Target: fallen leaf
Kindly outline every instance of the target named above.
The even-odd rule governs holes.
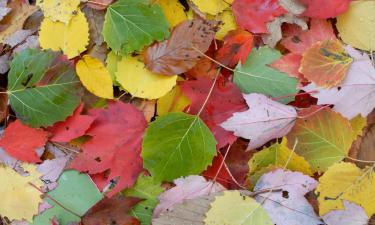
[[[155,209],[154,212],[153,218],[158,218],[162,212],[163,213],[173,210],[175,204],[179,204],[186,200],[193,199],[203,196],[209,195],[218,192],[224,191],[226,189],[219,184],[210,181],[206,181],[204,177],[198,176],[189,176],[185,178],[181,178],[174,180],[176,186],[166,191],[159,196],[159,200],[160,202]]]
[[[43,148],[46,143],[47,139],[48,133],[42,130],[29,127],[23,124],[18,120],[12,123],[6,128],[2,137],[0,140],[0,146],[8,153],[19,160],[26,162],[32,163],[36,163],[41,161],[36,152],[36,149]]]
[[[16,31],[5,39],[4,44],[10,45],[13,49],[15,47],[22,42],[26,40],[27,37],[31,36],[32,32],[33,33],[31,30],[25,30],[21,29]]]
[[[353,60],[345,51],[344,47],[339,40],[327,40],[326,41],[318,42],[314,44],[304,52],[299,70],[300,74],[301,72],[305,78],[317,85],[326,88],[330,88],[334,86],[338,86],[342,82],[345,77],[350,66]]]
[[[292,172],[278,169],[263,175],[258,181],[254,189],[256,191],[271,189],[276,187],[281,189],[281,191],[275,192],[267,192],[256,196],[257,202],[261,204],[272,220],[273,224],[292,225],[298,224],[303,225],[320,225],[323,223],[315,213],[312,207],[304,196],[307,193],[315,189],[318,184],[316,180],[299,172]]]
[[[210,204],[211,207],[206,214],[206,218],[204,220],[204,224],[220,224],[243,225],[251,225],[255,224],[260,225],[272,225],[274,224],[271,219],[261,205],[257,203],[254,199],[241,194],[239,191],[224,191],[222,195],[217,195],[214,201]]]
[[[144,166],[151,174],[155,181],[171,181],[182,176],[202,173],[211,163],[213,158],[216,153],[216,142],[213,135],[205,124],[199,117],[182,113],[169,113],[158,118],[150,124],[146,132],[142,146],[142,151],[141,155],[144,162]]]
[[[284,105],[274,101],[261,94],[244,94],[244,97],[249,107],[248,111],[237,113],[233,113],[233,116],[220,125],[228,131],[233,131],[236,136],[239,136],[250,140],[248,148],[253,149],[260,147],[272,139],[281,137],[287,134],[292,128],[297,115],[296,111],[293,107]]]
[[[298,78],[299,84],[299,86],[302,86],[301,82],[307,82],[306,78],[299,71],[300,63],[301,65],[302,56],[298,54],[294,53],[289,53],[274,61],[270,64],[271,67],[276,69],[284,73],[286,73],[291,77],[293,77]]]
[[[233,1],[233,0],[224,1],[222,0],[208,0],[204,1],[198,0],[192,0],[192,1],[201,12],[206,13],[213,15],[216,15],[224,10],[229,7],[230,7]]]
[[[57,123],[47,129],[51,134],[52,132],[52,137],[48,140],[55,142],[68,142],[74,139],[84,135],[87,130],[88,130],[95,119],[95,117],[88,115],[81,115],[83,108],[83,104],[81,104],[74,112],[72,116],[68,117],[65,121]]]
[[[174,27],[187,19],[187,16],[184,10],[184,8],[182,4],[177,0],[157,0],[156,2],[159,4],[166,18],[169,23],[170,27]]]
[[[114,0],[91,0],[86,4],[90,7],[97,10],[103,10],[107,8],[113,1]]]
[[[233,13],[236,19],[237,24],[244,29],[249,31],[253,33],[267,33],[266,23],[272,21],[277,17],[287,13],[287,12],[284,8],[280,6],[277,0],[234,0],[232,5]]]
[[[136,97],[150,99],[157,99],[163,96],[169,92],[176,84],[177,77],[176,75],[170,76],[165,76],[160,74],[154,73],[146,69],[144,63],[137,57],[127,56],[129,57],[123,57],[117,64],[117,72],[115,72],[116,79],[119,84],[133,96]]]
[[[349,225],[367,225],[369,221],[369,219],[366,213],[362,207],[354,203],[344,200],[343,202],[345,209],[343,210],[333,210],[326,214],[322,216],[322,218],[327,225],[340,225],[344,224]]]
[[[105,11],[98,11],[89,7],[84,7],[82,10],[85,15],[86,18],[89,26],[89,42],[88,49],[92,48],[92,46],[97,45],[95,46],[100,46],[104,43],[104,39],[102,34],[104,21],[105,13]],[[87,4],[89,5],[94,1],[90,0],[89,4],[88,2]]]
[[[253,36],[251,33],[238,29],[237,30],[231,31],[224,37],[224,43],[222,47],[216,51],[216,57],[215,57],[218,61],[226,66],[233,67],[239,62],[243,64],[246,60],[253,46]]]
[[[0,3],[0,22],[11,10],[12,9],[7,7],[8,0],[1,0]]]
[[[351,1],[349,8],[346,12],[337,17],[337,23],[336,25],[340,36],[344,42],[355,47],[363,50],[372,51],[375,49],[375,14],[373,13],[375,10],[375,1]],[[343,1],[346,2],[350,1]]]
[[[86,225],[112,224],[121,225],[136,225],[140,224],[138,220],[128,214],[131,209],[131,207],[135,205],[139,200],[135,198],[131,198],[120,196],[122,195],[118,195],[112,198],[105,198],[100,201],[94,206],[84,215],[82,219],[82,223]]]
[[[326,104],[330,104],[334,105],[333,110],[340,113],[346,118],[351,119],[360,114],[365,117],[375,108],[375,70],[369,57],[366,53],[362,53],[349,46],[344,49],[354,60],[349,69],[345,78],[340,87],[328,89],[317,88],[313,83],[303,88],[304,91],[310,92],[315,91],[312,96],[318,99],[318,105]]]
[[[42,164],[38,165],[37,169],[42,175],[41,180],[42,180],[44,184],[42,188],[43,192],[48,192],[56,188],[58,184],[56,182],[62,173],[65,167],[71,156],[72,155],[65,155],[65,156],[52,159],[48,160],[44,160]]]
[[[147,68],[153,72],[168,75],[180,74],[187,71],[195,66],[198,61],[203,57],[201,52],[205,53],[208,49],[215,35],[217,22],[211,21],[205,21],[198,19],[184,21],[178,25],[173,31],[169,39],[159,43],[156,43],[147,48],[144,59]]]
[[[210,180],[216,181],[220,184],[224,186],[226,188],[228,188],[232,186],[236,186],[236,183],[227,166],[221,153],[219,151],[216,156],[214,158],[211,165],[202,173],[203,174],[201,175]]]
[[[219,77],[214,86],[211,92],[209,89],[213,84],[214,81],[203,77],[196,80],[182,82],[181,88],[183,92],[192,102],[188,110],[190,114],[196,114],[200,112],[199,116],[211,130],[217,142],[217,150],[225,146],[232,143],[237,139],[232,133],[225,130],[219,126],[236,112],[246,111],[247,107],[241,93],[240,89],[230,82],[225,81],[223,77]],[[205,102],[208,95],[209,95],[207,102]]]
[[[375,153],[374,149],[375,145],[374,141],[375,135],[375,126],[370,126],[362,138],[361,136],[359,141],[358,146],[352,145],[352,149],[350,150],[349,154],[352,158],[365,161],[375,161]],[[354,161],[355,164],[362,168],[365,168],[369,164],[364,162]]]
[[[89,28],[87,20],[84,14],[78,9],[77,12],[67,24],[60,22],[55,22],[47,17],[42,22],[39,34],[39,38],[40,44],[43,49],[51,49],[55,51],[62,50],[64,54],[68,56],[69,59],[73,58],[79,55],[80,53],[85,51],[89,41]]]
[[[303,15],[308,17],[322,19],[333,18],[343,13],[347,10],[351,0],[332,0],[328,2],[323,0],[299,0],[300,2],[306,6],[306,10],[304,11]]]
[[[335,112],[329,108],[324,108],[318,111],[313,108],[305,109],[303,113],[309,114],[309,116],[302,116],[298,118],[292,130],[287,135],[289,142],[289,147],[292,148],[296,143],[296,153],[304,157],[310,164],[313,172],[318,172],[320,173],[326,171],[331,165],[344,159],[348,152],[354,139],[353,136],[353,130],[349,121],[338,113]]]
[[[132,105],[119,102],[108,102],[108,109],[90,109],[87,114],[96,118],[94,122],[85,134],[92,137],[80,147],[83,152],[77,155],[70,167],[83,172],[87,172],[90,174],[98,174],[109,170],[107,175],[104,180],[107,185],[114,177],[119,179],[115,188],[106,194],[109,198],[123,189],[129,187],[134,184],[138,175],[142,170],[142,161],[140,156],[142,136],[147,124],[142,113]]]
[[[68,24],[71,19],[76,15],[78,6],[80,4],[80,0],[37,0],[36,5],[40,7],[43,13],[44,17],[48,18],[54,22],[60,21],[66,24]]]
[[[180,85],[176,85],[172,90],[168,92],[168,93],[157,100],[157,115],[161,116],[166,114],[169,112],[183,112],[184,109],[191,104],[191,100],[182,92],[181,87]]]
[[[161,7],[157,4],[152,4],[148,1],[138,0],[119,0],[108,7],[105,17],[103,32],[104,39],[110,48],[115,52],[124,56],[135,51],[140,51],[154,41],[160,41],[169,36],[168,27],[169,29],[168,23],[163,14]]]
[[[281,55],[277,50],[267,47],[261,47],[258,49],[253,49],[244,64],[238,64],[235,70],[233,82],[240,88],[243,93],[259,93],[277,98],[280,97],[279,101],[283,103],[287,103],[294,100],[294,96],[293,95],[297,93],[297,79],[288,76],[288,74],[282,73],[268,66],[270,64],[281,57]]]
[[[219,40],[223,40],[227,33],[232,30],[236,30],[238,27],[238,25],[236,23],[233,13],[233,12],[234,11],[226,9],[228,10],[224,10],[223,12],[218,15],[218,19],[216,20],[220,20],[222,24],[219,28],[217,32],[216,31],[215,39]]]
[[[25,164],[21,166],[28,172],[29,176],[22,176],[12,169],[8,167],[1,166],[0,169],[2,175],[0,177],[0,182],[5,185],[1,185],[0,191],[3,195],[2,200],[0,204],[0,209],[2,216],[6,216],[9,220],[21,220],[25,219],[29,222],[33,222],[33,216],[38,213],[38,204],[42,201],[41,196],[41,192],[29,184],[31,183],[37,186],[41,186],[42,184],[41,180],[38,179],[41,175],[36,169],[34,165]]]
[[[342,162],[332,165],[319,179],[320,184],[317,187],[315,191],[318,196],[319,206],[319,213],[322,217],[333,210],[341,210],[345,209],[343,200],[349,201],[363,207],[366,213],[369,218],[375,211],[375,202],[374,195],[371,194],[375,188],[375,183],[374,181],[375,177],[371,167],[362,170],[351,163]]]
[[[76,68],[77,74],[85,88],[95,95],[99,97],[109,99],[113,99],[113,89],[111,76],[106,68],[103,63],[99,60],[88,55],[84,55],[81,60],[77,61]]]

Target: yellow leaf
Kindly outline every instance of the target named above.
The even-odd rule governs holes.
[[[39,204],[42,200],[41,197],[41,193],[34,187],[29,184],[29,182],[40,188],[43,184],[39,177],[43,175],[37,171],[36,166],[30,164],[26,164],[22,167],[31,175],[27,176],[22,176],[9,167],[0,166],[0,184],[0,192],[2,196],[0,203],[0,211],[2,216],[6,216],[11,220],[15,219],[20,220],[24,219],[30,222],[32,222],[33,215],[38,214],[38,208]]]
[[[115,72],[117,72],[117,65],[121,60],[121,56],[118,55],[112,51],[107,54],[106,63],[106,67],[110,74],[113,82],[116,85],[117,82],[115,78]]]
[[[121,61],[117,65],[116,79],[123,88],[129,92],[132,96],[141,98],[152,99],[157,99],[161,97],[167,93],[175,86],[177,77],[176,75],[171,76],[167,76],[153,73],[145,68],[145,64],[136,57],[123,57]]]
[[[70,20],[77,12],[77,8],[80,3],[80,0],[37,0],[36,4],[40,7],[43,12],[44,17],[46,17],[50,19],[55,22],[60,21],[67,24]]]
[[[357,116],[350,120],[351,125],[353,129],[353,135],[354,139],[358,138],[356,137],[362,135],[362,132],[364,128],[367,124],[367,118],[363,117],[359,114]]]
[[[66,56],[67,55],[69,59],[73,58],[77,56],[82,52],[86,50],[86,46],[89,40],[89,30],[88,23],[84,14],[79,10],[78,10],[76,15],[72,18],[68,24],[65,24],[61,22],[54,22],[48,18],[44,18],[43,23],[42,21],[39,37],[40,44],[43,49],[51,49],[57,51],[62,50]]]
[[[371,51],[375,50],[375,1],[352,1],[348,10],[344,13],[337,17],[337,23],[336,25],[340,36],[344,42],[353,46],[360,49],[365,50]]]
[[[182,112],[187,106],[191,104],[191,100],[184,95],[180,87],[176,86],[169,92],[165,95],[158,99],[157,104],[157,115],[161,116],[166,114],[169,112]]]
[[[175,26],[181,22],[185,20],[187,20],[187,16],[185,12],[184,13],[184,8],[178,0],[159,0],[158,2],[161,7],[166,18],[170,25],[170,27],[174,27]]]
[[[234,17],[233,14],[232,10],[225,10],[224,12],[220,14],[219,19],[220,20],[224,23],[223,24],[220,28],[220,29],[216,34],[215,38],[219,40],[223,40],[225,36],[229,31],[237,29],[237,27],[238,27]]]
[[[369,168],[362,170],[351,163],[341,162],[342,163],[337,163],[330,167],[328,169],[319,180],[320,182],[316,190],[316,194],[318,195],[319,209],[319,214],[323,215],[333,210],[337,210],[344,209],[343,200],[346,200],[357,204],[363,207],[369,217],[375,213],[375,197],[374,193],[375,187],[375,175],[371,168]]]
[[[111,76],[106,68],[103,63],[99,60],[88,55],[84,55],[82,59],[77,62],[76,69],[77,73],[82,83],[86,88],[88,90],[95,95],[99,97],[109,99],[113,99],[113,89]]]
[[[216,15],[224,10],[229,7],[230,7],[233,0],[192,0],[192,1],[197,7],[201,12],[206,13],[213,15]]]
[[[266,212],[259,203],[257,203],[254,199],[247,196],[241,195],[240,191],[224,191],[222,195],[216,196],[215,200],[211,203],[211,207],[207,213],[204,222],[207,225],[217,225],[221,224],[240,225],[272,225],[274,224]]]
[[[281,168],[285,167],[290,170],[294,171],[298,171],[310,176],[313,175],[309,163],[303,157],[298,155],[288,148],[287,143],[287,139],[283,138],[281,143],[276,143],[271,146],[260,151],[254,154],[254,155],[249,162],[249,172],[251,181],[256,181],[262,174],[258,173],[261,171],[267,172],[268,171],[263,169],[271,165],[274,167],[278,167]]]

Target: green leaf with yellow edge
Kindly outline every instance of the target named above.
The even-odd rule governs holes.
[[[187,20],[187,16],[181,3],[177,0],[157,0],[157,2],[160,6],[166,18],[169,23],[170,27],[174,27],[183,21]]]
[[[103,36],[109,47],[118,54],[125,56],[135,51],[141,51],[146,46],[155,41],[160,41],[169,36],[168,23],[164,16],[160,6],[157,4],[153,4],[149,1],[141,0],[119,0],[107,8],[103,29]]]
[[[99,60],[88,55],[84,55],[78,62],[76,65],[77,74],[85,88],[95,95],[99,97],[109,99],[113,99],[113,89],[111,76],[106,68],[103,63]]]
[[[129,213],[140,221],[142,225],[150,225],[154,209],[159,202],[157,197],[165,190],[161,186],[161,182],[155,182],[151,176],[146,176],[142,173],[138,178],[136,184],[132,188],[124,190],[123,194],[127,196],[136,197],[144,200],[135,205]]]
[[[284,136],[281,143],[276,143],[271,146],[260,151],[256,153],[252,157],[249,162],[249,176],[251,177],[256,174],[258,178],[262,174],[256,173],[262,170],[262,169],[271,165],[275,167],[281,168],[285,167],[290,170],[294,171],[298,171],[310,176],[313,175],[309,163],[302,157],[293,152],[287,145],[287,140]],[[251,179],[256,182],[257,179]]]
[[[43,49],[51,49],[55,51],[59,51],[62,50],[65,55],[67,55],[69,59],[79,56],[81,52],[85,51],[87,46],[89,42],[89,26],[86,18],[84,14],[77,8],[77,12],[67,24],[60,22],[55,22],[48,18],[44,18],[40,28],[39,36],[39,40],[40,44]]]
[[[32,127],[49,126],[59,121],[64,121],[68,116],[72,114],[75,108],[80,104],[81,100],[82,87],[78,78],[70,62],[62,59],[61,55],[57,52],[47,51],[43,51],[36,49],[27,49],[15,55],[11,63],[11,68],[8,74],[8,94],[11,106],[18,118],[24,123]]]
[[[158,99],[166,94],[176,85],[177,75],[170,76],[166,76],[154,73],[146,69],[144,63],[137,57],[129,56],[127,57],[123,57],[120,62],[117,63],[116,79],[119,84],[134,97],[144,98],[149,99]]]
[[[5,216],[11,220],[22,220],[24,219],[30,222],[32,222],[34,215],[38,214],[38,209],[39,205],[42,201],[41,197],[42,193],[30,184],[30,183],[38,187],[42,186],[43,182],[39,178],[43,175],[38,172],[35,165],[27,164],[21,165],[29,174],[29,176],[23,176],[19,174],[11,168],[0,165],[0,183],[2,184],[0,187],[0,192],[2,195],[2,199],[0,202],[0,208],[1,216]]]
[[[243,225],[274,225],[274,224],[268,214],[256,200],[247,196],[243,195],[238,191],[224,191],[222,195],[216,196],[214,201],[211,203],[211,207],[206,214],[206,218],[204,220],[204,224],[220,224]]]
[[[375,176],[373,168],[369,167],[362,170],[351,163],[341,162],[335,164],[328,169],[319,179],[320,184],[317,187],[315,192],[318,196],[319,208],[319,214],[323,215],[333,210],[344,209],[343,199],[354,203],[364,208],[366,213],[370,218],[375,212],[375,197],[374,193],[375,189]]]
[[[60,225],[67,225],[74,222],[79,222],[84,214],[93,206],[103,198],[103,194],[99,192],[96,186],[87,174],[82,174],[74,170],[67,170],[59,177],[57,188],[47,193],[56,201],[46,198],[47,202],[54,207],[48,209],[34,218],[34,222],[30,225],[45,225],[50,224],[50,220],[56,217]],[[65,208],[61,207],[62,204]],[[59,203],[58,205],[55,201]]]
[[[304,115],[310,115],[304,117],[298,118],[292,130],[288,133],[287,138],[289,141],[288,145],[291,149],[296,143],[296,153],[304,157],[310,164],[313,172],[323,172],[327,170],[329,166],[344,159],[348,152],[354,139],[353,134],[353,130],[351,126],[350,121],[336,112],[329,108],[317,110],[313,108],[305,110]]]
[[[213,15],[216,15],[221,12],[225,9],[230,7],[233,1],[233,0],[192,0],[192,1],[194,4],[201,12],[206,13]]]
[[[213,135],[209,129],[199,117],[195,115],[190,115],[183,113],[169,113],[160,117],[150,123],[143,140],[142,151],[141,155],[144,162],[144,167],[149,171],[156,181],[171,181],[182,176],[194,175],[199,174],[205,170],[211,163],[216,153],[216,141]]]
[[[170,91],[165,95],[157,100],[157,115],[161,116],[166,114],[169,112],[182,112],[187,106],[191,104],[191,100],[183,94],[182,90],[181,90],[180,86],[177,85]],[[184,79],[178,77],[177,81],[182,80]]]
[[[375,1],[351,1],[350,4],[349,9],[345,12],[337,17],[337,21],[336,25],[339,35],[345,43],[353,46],[362,50],[373,51],[375,50]]]
[[[359,113],[357,116],[350,120],[351,125],[353,129],[353,135],[355,140],[358,136],[361,136],[364,128],[366,127],[367,123],[367,119],[366,117],[362,117]]]

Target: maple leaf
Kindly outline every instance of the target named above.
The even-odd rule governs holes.
[[[37,149],[44,147],[47,140],[48,133],[40,129],[32,128],[22,124],[19,120],[12,123],[6,128],[4,133],[0,141],[0,146],[7,152],[12,156],[18,159],[23,161],[32,163],[36,163],[41,161],[39,157],[36,152]]]
[[[339,15],[347,10],[351,0],[333,0],[326,2],[328,1],[322,0],[299,0],[300,2],[306,6],[306,10],[304,11],[303,15],[308,17],[322,19],[331,18],[335,17]]]
[[[225,190],[226,189],[219,184],[210,181],[206,181],[204,177],[198,176],[189,176],[185,178],[181,178],[174,180],[176,186],[166,191],[159,196],[160,204],[155,208],[154,213],[154,218],[157,218],[161,213],[172,210],[174,205],[183,202],[184,200],[193,199],[198,197],[207,195]]]
[[[347,118],[351,119],[360,114],[365,117],[375,108],[375,70],[369,57],[366,53],[362,53],[349,46],[345,47],[347,52],[354,60],[349,69],[346,77],[340,87],[328,89],[318,89],[315,84],[310,84],[302,89],[306,91],[312,91],[314,90],[318,93],[312,93],[312,96],[318,98],[318,104],[334,104],[333,110],[340,113]]]
[[[247,30],[253,33],[267,33],[266,23],[271,21],[275,19],[275,17],[280,16],[287,13],[285,9],[279,5],[278,0],[235,0],[232,5],[233,12],[236,19],[238,25]]]
[[[284,32],[285,38],[281,42],[281,44],[293,53],[296,53],[302,55],[305,51],[305,50],[309,48],[314,44],[319,41],[329,40],[332,39],[336,39],[332,26],[330,22],[325,20],[313,19],[310,23],[310,29],[306,30],[302,30],[299,26],[289,25]]]
[[[321,225],[321,220],[314,212],[313,208],[305,198],[304,195],[308,192],[314,190],[318,183],[316,180],[299,172],[295,172],[285,171],[281,169],[278,169],[263,175],[258,181],[254,189],[256,191],[270,189],[276,187],[280,187],[282,191],[256,195],[256,200],[261,204],[271,218],[274,224],[291,225],[299,224],[304,225]],[[298,211],[292,210],[293,209],[298,209]],[[279,203],[281,204],[274,204]]]
[[[250,139],[249,148],[252,149],[257,148],[269,141],[275,138],[281,137],[287,134],[292,128],[297,115],[296,111],[293,107],[284,105],[274,101],[261,94],[244,94],[244,97],[249,107],[249,110],[244,112],[234,113],[233,116],[221,124],[223,128],[229,131],[233,131],[235,135],[248,139]]]
[[[304,77],[318,85],[324,87],[328,88],[339,85],[347,73],[347,71],[353,60],[345,51],[343,46],[340,41],[336,40],[325,40],[327,41],[318,42],[313,45],[304,52],[299,70],[304,76]]]
[[[227,166],[221,153],[219,151],[216,156],[214,158],[210,167],[207,168],[202,174],[202,175],[208,179],[214,180],[221,184],[222,185],[227,188],[231,186],[234,183],[233,178]]]
[[[295,53],[289,53],[285,55],[284,55],[280,58],[274,61],[270,64],[270,66],[282,72],[286,73],[290,76],[293,77],[298,78],[300,84],[300,86],[302,82],[307,82],[307,81],[303,74],[299,72],[299,68],[301,63],[302,57],[303,56]]]
[[[217,146],[218,150],[228,144],[232,143],[237,139],[232,133],[225,130],[218,125],[231,117],[233,113],[243,111],[247,109],[247,107],[241,93],[240,89],[232,83],[224,80],[225,79],[221,75],[215,85],[211,93],[209,91],[209,87],[213,84],[214,81],[208,78],[202,77],[197,80],[182,82],[181,88],[183,92],[192,102],[189,108],[189,114],[197,114],[200,110],[205,101],[206,97],[210,93],[210,95],[200,115],[202,119],[210,129],[218,142]]]
[[[81,104],[74,112],[72,116],[68,117],[65,121],[56,123],[51,127],[47,128],[47,129],[51,134],[52,132],[52,138],[51,136],[50,141],[59,142],[68,142],[74,139],[84,135],[85,133],[89,128],[93,122],[95,118],[95,117],[87,115],[81,115],[83,108],[83,104]]]
[[[156,73],[167,75],[179,74],[187,71],[195,66],[198,61],[202,58],[202,53],[207,51],[215,35],[218,23],[214,21],[206,21],[198,19],[184,21],[178,25],[173,31],[169,39],[163,42],[154,44],[147,48],[144,58],[146,68]]]
[[[86,134],[93,137],[81,146],[83,152],[78,155],[71,164],[71,168],[91,174],[95,174],[102,173],[109,170],[109,174],[105,179],[106,184],[115,178],[119,179],[117,184],[114,189],[107,193],[107,196],[110,197],[121,190],[134,184],[138,175],[142,170],[142,160],[140,156],[141,144],[143,133],[147,125],[144,115],[132,105],[119,102],[108,102],[108,109],[91,109],[87,114],[96,118],[94,122]]]
[[[223,64],[230,67],[234,67],[238,62],[244,63],[246,60],[253,46],[253,36],[251,33],[244,31],[240,29],[236,29],[238,30],[230,31],[224,38],[224,43],[222,47],[216,52],[216,59]]]

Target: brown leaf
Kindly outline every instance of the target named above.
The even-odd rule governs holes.
[[[195,66],[199,60],[204,56],[199,52],[206,52],[208,49],[215,35],[219,23],[215,21],[205,21],[198,19],[193,19],[181,23],[174,29],[169,39],[160,43],[156,43],[148,48],[147,48],[144,60],[147,68],[153,72],[166,75],[171,75],[180,74],[187,71]]]
[[[92,8],[98,10],[103,10],[107,8],[113,1],[114,0],[89,0],[91,1],[86,1],[88,2],[87,5]]]
[[[375,161],[375,125],[372,126],[368,128],[367,127],[367,131],[363,137],[359,137],[355,142],[354,141],[350,150],[349,156],[356,159],[360,160],[371,161]],[[371,164],[365,163],[354,161],[352,162],[356,163],[359,167],[363,168]]]
[[[127,225],[138,225],[139,221],[127,213],[132,207],[140,201],[135,198],[124,197],[119,195],[112,198],[105,198],[99,202],[92,208],[86,213],[82,219],[82,225],[101,225],[106,224]]]
[[[0,122],[1,122],[7,117],[9,112],[8,105],[8,96],[5,94],[0,94]]]

